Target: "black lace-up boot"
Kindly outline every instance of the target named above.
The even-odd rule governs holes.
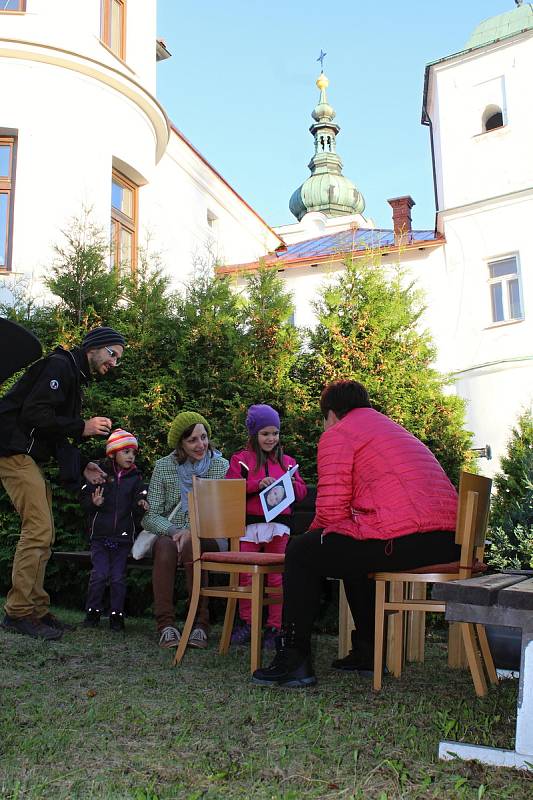
[[[280,636],[276,637],[276,654],[270,666],[254,671],[252,678],[252,682],[257,685],[266,686],[279,686],[287,688],[295,688],[308,687],[316,684],[316,677],[312,666],[309,643],[305,644],[298,640],[295,634],[294,625],[282,629]]]
[[[357,672],[362,676],[372,676],[374,667],[374,647],[373,643],[358,640],[355,631],[352,632],[352,648],[346,657],[334,660],[331,665],[335,669],[344,671]]]

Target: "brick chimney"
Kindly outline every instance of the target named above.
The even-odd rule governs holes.
[[[416,204],[411,196],[400,196],[402,197],[392,198],[387,201],[392,207],[394,234],[395,244],[405,244],[411,241],[412,222],[411,217],[411,208]]]

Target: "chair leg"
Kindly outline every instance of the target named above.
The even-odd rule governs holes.
[[[407,647],[406,658],[408,662],[424,662],[425,627],[426,615],[424,611],[410,611],[407,616]],[[409,599],[425,600],[427,585],[423,583],[411,583],[409,586]]]
[[[452,623],[449,625],[448,638],[448,666],[453,669],[462,669],[467,667],[467,662],[462,633],[460,627],[460,623]]]
[[[251,618],[251,646],[250,665],[252,674],[256,670],[260,668],[261,662],[262,630],[261,632],[264,579],[264,574],[255,572],[252,576]]]
[[[384,612],[385,590],[385,581],[376,581],[375,627],[374,652],[374,660],[373,687],[374,691],[380,691],[382,687],[383,657],[384,639]]]
[[[388,622],[392,622],[394,626],[394,630],[392,644],[392,653],[391,657],[392,671],[393,676],[397,678],[401,678],[404,656],[404,612],[397,612],[392,619],[390,617]]]
[[[388,616],[387,623],[387,666],[391,673],[397,678],[401,677],[404,659],[404,630],[405,618],[403,612],[396,612]],[[389,597],[390,601],[403,600],[405,595],[405,586],[404,582],[394,581],[389,583]]]
[[[487,692],[487,685],[483,673],[480,654],[477,648],[477,644],[474,631],[474,625],[470,623],[460,623],[466,654],[476,693],[480,697],[486,696]]]
[[[174,663],[175,666],[179,664],[183,658],[193,626],[196,617],[201,591],[201,578],[202,576],[200,568],[195,567],[193,575],[193,587],[186,621],[182,631],[181,639],[175,654]]]
[[[234,624],[235,614],[237,602],[236,598],[231,597],[227,599],[223,628],[219,646],[219,653],[222,655],[226,655],[230,646],[231,636]],[[238,573],[231,573],[229,580],[229,587],[234,587],[238,586],[238,581],[239,577]]]
[[[492,685],[498,685],[499,681],[488,642],[486,633],[485,626],[481,624],[475,624],[476,631],[485,668],[489,680]]]
[[[339,632],[338,645],[338,657],[343,658],[348,654],[351,649],[351,633],[354,629],[354,625],[353,620],[344,589],[344,584],[341,579],[339,582],[339,617],[338,628]]]

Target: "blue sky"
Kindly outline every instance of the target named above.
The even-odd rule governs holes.
[[[173,122],[258,213],[272,226],[295,221],[287,208],[290,196],[309,174],[307,165],[313,153],[310,115],[319,97],[315,82],[321,68],[316,60],[322,48],[327,54],[323,68],[330,81],[328,99],[337,112],[336,121],[341,127],[336,146],[344,164],[344,174],[356,183],[366,200],[365,215],[372,217],[378,226],[391,227],[391,211],[386,199],[410,193],[414,199],[413,224],[417,229],[434,227],[434,203],[428,128],[420,124],[424,65],[463,49],[474,27],[485,18],[516,8],[513,0],[381,0],[377,2],[350,0],[327,2],[291,0],[204,0],[200,4],[178,0],[158,0],[158,36],[164,38],[173,58],[158,65],[158,96]]]

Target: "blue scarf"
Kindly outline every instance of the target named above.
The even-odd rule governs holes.
[[[178,464],[177,469],[181,500],[181,512],[188,512],[188,493],[192,491],[192,480],[193,476],[200,477],[205,477],[209,469],[212,460],[221,457],[221,453],[214,449],[213,452],[208,451],[202,460],[192,462],[188,459],[182,464]]]

